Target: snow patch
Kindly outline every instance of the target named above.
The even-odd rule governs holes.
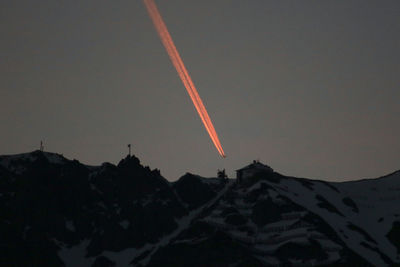
[[[130,266],[130,263],[132,260],[137,254],[137,252],[138,250],[134,248],[129,248],[119,252],[105,251],[102,254],[102,256],[106,257],[112,261],[115,262],[115,266],[118,267],[123,267]]]
[[[69,220],[65,222],[65,225],[68,230],[72,232],[75,232],[76,230],[74,224],[75,223],[71,220]]]
[[[61,246],[61,248],[58,253],[59,256],[64,263],[66,267],[85,266],[91,266],[94,260],[94,258],[90,258],[86,257],[87,251],[86,249],[90,242],[89,240],[85,239],[79,244],[75,246],[69,247],[65,246],[62,242],[55,240],[56,244]]]
[[[124,220],[120,222],[119,225],[126,230],[127,228],[128,230],[128,228],[130,224],[131,223],[127,220]]]
[[[103,194],[103,192],[102,192],[92,183],[90,183],[90,188],[91,190],[96,192],[100,194]]]
[[[49,162],[53,164],[64,164],[65,162],[65,160],[62,155],[57,154],[53,153],[43,152],[44,155]]]

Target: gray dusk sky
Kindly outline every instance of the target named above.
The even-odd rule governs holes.
[[[188,171],[205,176],[215,176],[217,169],[226,168],[229,175],[256,158],[284,174],[302,177],[339,181],[381,176],[400,168],[400,1],[344,1],[191,0],[156,0],[157,4],[213,122],[227,156],[224,160],[217,153],[159,39],[142,1],[53,1],[6,1],[0,1],[0,154],[14,154],[38,149],[40,140],[44,140],[46,151],[61,153],[68,158],[75,158],[86,164],[98,165],[106,161],[116,163],[127,154],[127,144],[131,142],[133,152],[146,165],[159,169],[168,180],[175,180]]]

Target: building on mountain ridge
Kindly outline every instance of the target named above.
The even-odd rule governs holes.
[[[263,164],[258,161],[254,160],[253,163],[250,164],[240,169],[236,170],[236,177],[238,182],[240,182],[244,179],[254,176],[255,174],[264,173],[272,173],[273,171],[273,169],[267,165]]]

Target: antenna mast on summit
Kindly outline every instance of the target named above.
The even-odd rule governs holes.
[[[42,139],[40,142],[40,151],[42,151],[43,153],[44,148]]]
[[[127,155],[131,156],[131,144],[126,145],[128,146],[128,148],[129,154]]]

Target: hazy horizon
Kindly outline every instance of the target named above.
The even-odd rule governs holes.
[[[54,151],[48,151],[42,150],[46,153],[58,154],[64,157],[69,160],[78,160],[82,164],[88,166],[95,167],[100,166],[104,163],[110,163],[117,166],[119,162],[124,159],[129,155],[127,154],[115,161],[106,161],[100,162],[96,164],[90,164],[83,162],[78,158],[73,157],[71,158],[61,153]],[[330,182],[340,182],[357,181],[367,179],[374,179],[383,177],[399,171],[400,169],[397,169],[380,175],[375,177],[361,177],[352,179],[334,180],[330,180],[329,178],[321,179]],[[197,175],[207,178],[214,178],[218,177],[216,172],[215,175],[205,176],[200,173],[194,173],[189,170],[184,171],[182,174],[177,177],[174,177],[174,179],[169,179],[172,177],[166,177],[163,173],[161,169],[160,171],[162,176],[171,182],[176,181],[187,173],[191,173]],[[244,167],[255,162],[252,160],[241,166],[237,166],[234,170],[227,170],[228,178],[236,179],[236,170]],[[274,171],[286,176],[316,180],[322,180],[317,178],[294,175],[289,173],[285,173],[284,170],[278,171],[271,166],[274,170]],[[131,154],[131,155],[139,158],[140,162],[143,166],[148,166],[151,170],[156,169],[160,169],[156,166],[150,166],[144,162],[137,155]],[[14,154],[5,154],[0,156],[12,156],[31,153],[38,151],[41,149],[36,149],[36,150]],[[262,163],[268,165],[264,162],[259,161]]]

